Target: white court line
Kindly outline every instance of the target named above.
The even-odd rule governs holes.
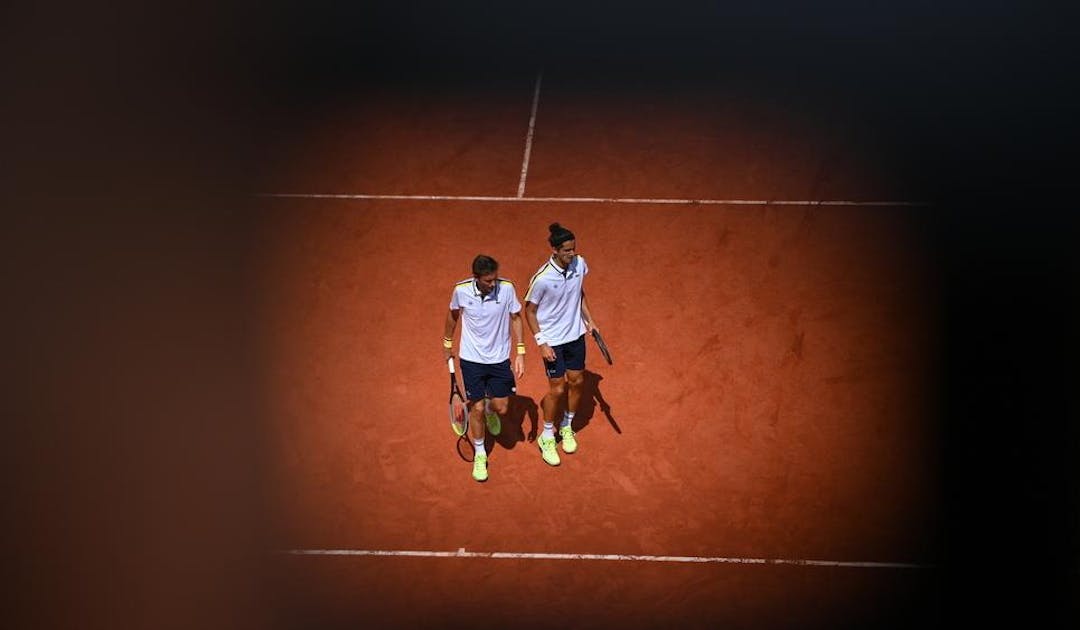
[[[632,198],[572,197],[536,197],[432,195],[357,194],[313,193],[257,193],[258,197],[283,198],[366,200],[450,201],[501,202],[588,203],[627,204],[692,205],[793,206],[891,206],[908,207],[931,206],[931,202],[876,200],[766,200],[744,199],[678,199]]]
[[[638,562],[700,563],[787,565],[856,568],[917,569],[931,569],[934,565],[910,563],[847,561],[753,558],[639,555],[607,554],[529,553],[507,552],[469,552],[460,547],[456,552],[448,551],[388,550],[324,549],[295,549],[281,552],[290,555],[319,556],[386,556],[409,557],[518,559],[537,560],[627,561]]]
[[[535,86],[530,118],[527,135],[517,197],[522,199],[525,190],[528,167],[530,159],[536,117],[542,77],[542,71],[538,74]]]

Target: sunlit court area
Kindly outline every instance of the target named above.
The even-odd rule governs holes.
[[[279,547],[299,553],[282,560],[290,584],[336,582],[323,572],[349,570],[356,589],[367,593],[381,566],[400,561],[420,571],[479,572],[481,594],[527,579],[559,608],[576,608],[583,624],[650,624],[812,620],[816,624],[849,609],[930,597],[937,550],[939,439],[933,423],[936,289],[921,232],[926,201],[872,196],[867,189],[884,168],[810,121],[788,121],[752,95],[710,93],[694,84],[666,88],[640,78],[630,85],[564,76],[554,68],[493,84],[416,91],[411,86],[336,105],[335,115],[287,150],[278,190],[265,191],[258,255],[268,411],[273,422],[275,490],[283,524]],[[555,220],[573,228],[591,270],[587,292],[600,326],[619,357],[609,367],[594,350],[587,362],[589,391],[576,427],[583,448],[554,470],[541,461],[534,438],[546,380],[534,345],[505,433],[492,440],[490,481],[480,487],[471,480],[444,420],[446,369],[425,328],[440,333],[452,285],[469,275],[473,255],[490,253],[523,299],[531,274],[548,256],[547,225]],[[355,610],[409,611],[406,626],[438,615],[406,572],[399,578],[379,577],[380,595]],[[800,604],[768,585],[806,560],[837,576],[827,592]],[[625,593],[624,588],[647,588],[659,575],[671,608]],[[722,583],[756,589],[755,599],[727,609]],[[567,594],[558,584],[592,575],[607,591]],[[495,614],[498,623],[528,625],[535,612]],[[827,202],[794,196],[827,185],[833,189]],[[458,550],[511,556],[440,558]],[[302,609],[323,610],[318,593]],[[441,577],[430,588],[455,589]]]
[[[26,132],[18,217],[9,249],[28,271],[13,283],[11,375],[19,423],[8,475],[9,609],[15,627],[280,628],[927,628],[996,620],[1022,627],[1074,627],[1077,611],[1077,432],[1069,422],[1077,268],[1059,151],[1074,108],[1049,70],[1018,82],[1047,94],[1044,102],[1001,97],[999,68],[1028,67],[999,46],[1051,27],[1004,10],[799,6],[771,7],[534,6],[502,11],[478,7],[266,7],[257,21],[243,7],[179,20],[212,25],[187,57],[178,28],[155,45],[136,35],[116,35],[118,50],[149,51],[122,89],[111,83],[111,51],[83,57],[86,73],[42,83],[38,97],[71,90],[86,99],[86,120],[53,103],[43,111],[64,122],[39,137]],[[498,434],[486,436],[489,477],[480,483],[447,418],[447,365],[440,342],[452,292],[479,253],[492,257],[522,304],[535,273],[552,256],[548,226],[557,222],[574,232],[590,309],[613,360],[588,335],[582,393],[573,423],[578,449],[549,466],[538,449],[548,381],[532,331],[524,326],[525,364]],[[40,188],[67,170],[80,195]],[[1057,39],[1045,36],[1028,59],[1057,59]],[[55,54],[39,46],[32,60],[46,68]]]

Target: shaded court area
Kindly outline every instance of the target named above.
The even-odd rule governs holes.
[[[489,9],[475,5],[198,3],[179,8],[15,7],[10,13],[5,183],[5,399],[9,404],[4,480],[5,621],[13,627],[157,628],[518,627],[926,627],[968,624],[1075,628],[1080,522],[1075,415],[1077,265],[1070,160],[1080,117],[1069,85],[1075,45],[1059,12],[1036,4],[859,6],[781,1],[734,7],[699,2],[677,7],[544,3]],[[519,292],[547,255],[546,226],[556,220],[573,229],[592,270],[585,286],[616,363],[609,367],[590,342],[585,400],[576,420],[581,449],[555,469],[542,463],[534,441],[545,384],[534,344],[502,435],[491,440],[490,481],[474,483],[445,424],[446,370],[437,341],[451,289],[478,252],[494,255]]]

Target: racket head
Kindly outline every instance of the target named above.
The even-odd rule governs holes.
[[[459,457],[466,462],[473,462],[475,455],[475,449],[471,439],[467,434],[459,437],[457,441],[456,447]]]
[[[613,365],[613,362],[607,346],[598,330],[592,330],[592,335],[606,361],[609,365]]]
[[[454,357],[450,356],[447,360],[447,364],[450,381],[449,415],[450,425],[453,432],[456,436],[461,437],[467,432],[468,426],[468,415],[465,402],[458,386],[455,374],[455,364]]]
[[[466,434],[468,427],[468,415],[466,409],[465,403],[460,394],[455,391],[451,396],[449,406],[449,416],[451,428],[455,435],[460,437]]]

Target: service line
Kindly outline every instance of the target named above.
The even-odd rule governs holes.
[[[436,201],[507,202],[640,204],[677,205],[733,205],[756,206],[861,206],[910,207],[931,206],[932,202],[914,201],[869,200],[824,200],[698,199],[630,198],[580,197],[522,197],[466,195],[420,195],[317,193],[257,193],[258,197],[314,199]]]

